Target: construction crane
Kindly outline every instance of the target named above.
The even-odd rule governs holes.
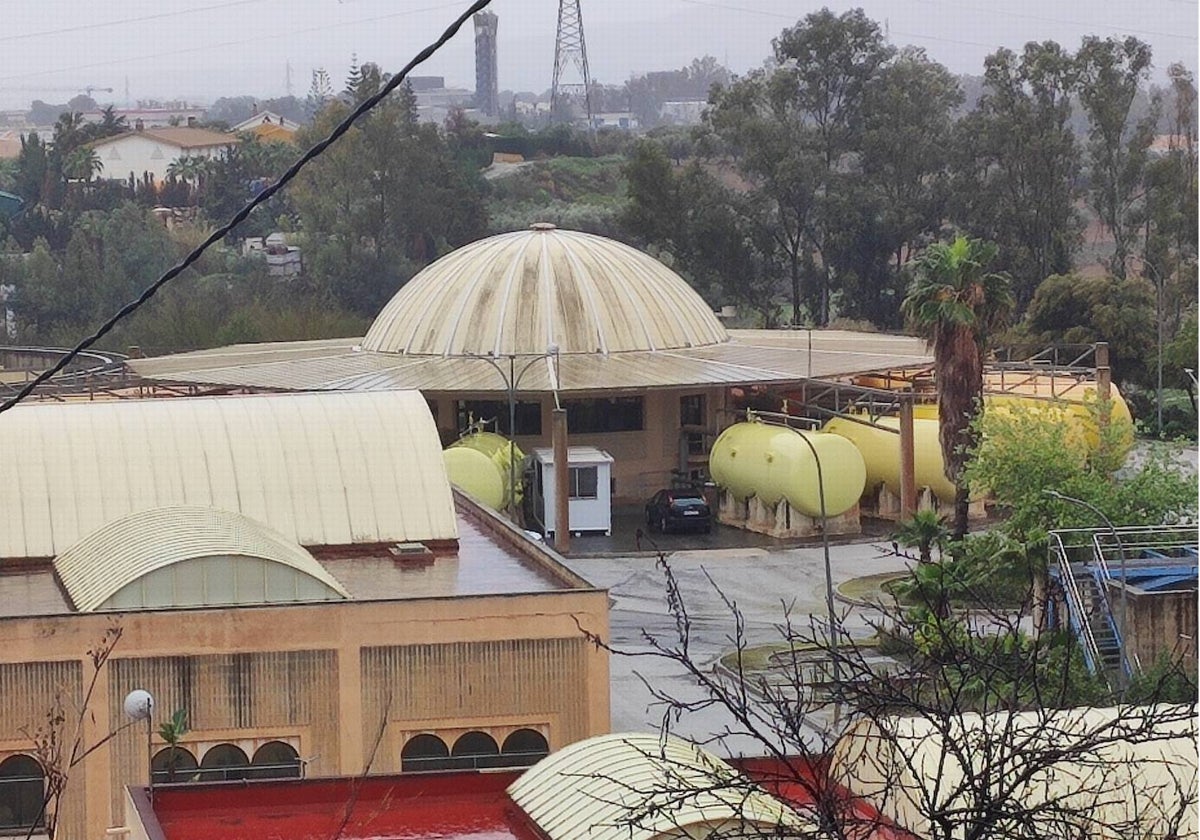
[[[73,87],[33,86],[0,86],[0,92],[21,92],[54,93],[64,92],[75,93],[83,92],[90,97],[93,92],[106,92],[111,93],[115,90],[111,87],[104,87],[88,85],[87,86]]]

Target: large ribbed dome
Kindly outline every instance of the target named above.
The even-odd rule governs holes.
[[[605,353],[686,348],[727,342],[727,333],[703,299],[678,275],[650,256],[610,239],[538,223],[529,230],[498,235],[464,246],[429,265],[404,286],[383,309],[364,338],[363,349],[384,352],[449,356],[473,354],[542,354],[553,344],[563,353]]]

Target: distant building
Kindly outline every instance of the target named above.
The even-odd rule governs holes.
[[[293,132],[297,131],[301,126],[296,122],[270,111],[260,111],[231,127],[230,131],[234,133],[248,132],[261,127],[281,127]]]
[[[494,117],[499,115],[497,44],[498,15],[485,10],[474,15],[475,33],[476,107],[485,115]]]
[[[279,277],[290,277],[300,275],[303,269],[301,251],[300,247],[288,244],[283,233],[273,233],[266,237],[248,237],[243,243],[243,256],[257,256],[266,260],[268,276]]]
[[[703,111],[708,105],[707,100],[679,100],[664,102],[659,110],[663,122],[679,125],[696,125],[702,121]]]
[[[406,81],[410,85],[414,92],[421,92],[441,89],[445,87],[445,80],[443,76],[409,76]]]
[[[184,103],[159,107],[115,108],[112,113],[117,117],[124,117],[130,128],[140,120],[144,128],[154,128],[187,125],[190,121],[199,121],[205,117],[205,108]],[[100,123],[104,118],[104,111],[99,109],[82,113],[83,121],[90,123]]]
[[[637,130],[640,126],[640,122],[634,113],[627,111],[623,112],[613,112],[597,113],[592,116],[592,128],[616,128],[624,130]]]
[[[216,158],[238,145],[239,141],[235,135],[191,127],[149,128],[136,125],[134,130],[92,143],[102,165],[99,176],[103,178],[120,179],[127,178],[131,172],[137,180],[147,172],[157,184],[165,181],[169,166],[185,157]]]

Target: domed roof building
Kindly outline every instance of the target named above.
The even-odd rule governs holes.
[[[580,232],[560,230],[547,223],[538,223],[529,230],[499,235],[467,245],[428,266],[403,287],[382,310],[362,342],[363,350],[420,355],[538,355],[555,346],[559,353],[602,354],[696,348],[728,342],[730,336],[709,307],[681,277],[650,256],[613,240]]]
[[[667,265],[636,249],[607,238],[539,223],[526,230],[500,234],[466,245],[438,259],[416,275],[385,305],[364,338],[245,345],[131,361],[134,371],[150,382],[218,392],[226,389],[313,390],[420,390],[429,402],[445,442],[455,439],[475,419],[495,419],[497,432],[508,432],[508,398],[515,398],[516,441],[523,450],[549,445],[550,415],[557,399],[567,410],[571,445],[598,446],[613,455],[614,498],[626,501],[640,500],[675,477],[704,472],[709,442],[733,419],[730,389],[751,386],[793,386],[805,380],[926,364],[930,359],[918,338],[830,331],[727,330],[707,302]]]

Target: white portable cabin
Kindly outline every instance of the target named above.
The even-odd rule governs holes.
[[[572,533],[602,532],[606,535],[611,535],[611,500],[612,492],[611,469],[614,458],[596,447],[571,445],[568,449],[569,502],[569,528]],[[545,535],[555,533],[555,505],[556,493],[553,448],[536,448],[530,456],[533,519]]]

